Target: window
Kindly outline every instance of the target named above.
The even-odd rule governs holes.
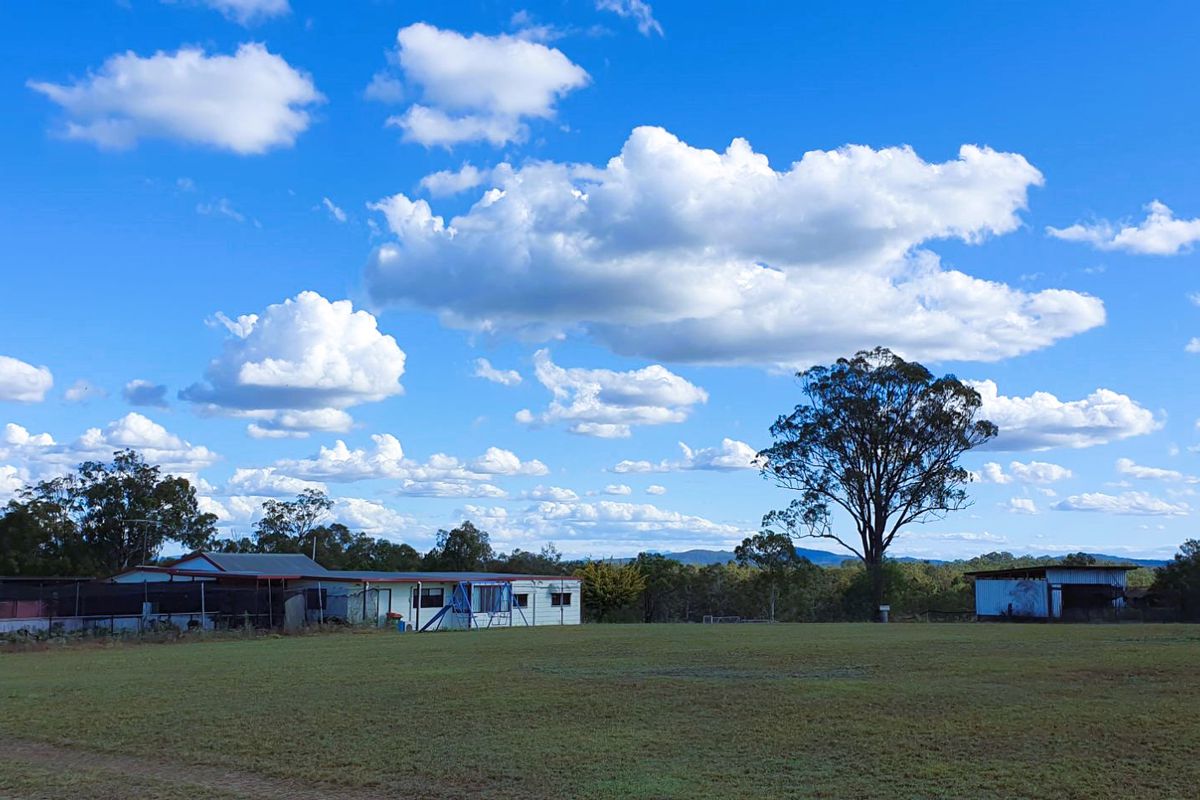
[[[571,593],[567,592],[568,593],[551,593],[551,607],[571,606]]]
[[[477,586],[478,598],[478,611],[486,613],[503,613],[510,610],[507,606],[506,599],[501,586]]]
[[[327,607],[327,589],[322,589],[311,588],[306,590],[306,606],[307,610],[325,610]]]
[[[444,600],[444,588],[422,588],[420,591],[419,603],[417,596],[417,590],[414,586],[413,593],[413,606],[421,608],[441,608],[445,605]]]
[[[529,597],[528,593],[517,593],[513,595],[514,605],[519,608],[527,608],[529,603]]]

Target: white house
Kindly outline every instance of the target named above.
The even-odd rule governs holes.
[[[207,597],[217,597],[221,589],[266,589],[269,599],[264,605],[271,624],[340,620],[354,623],[395,624],[405,629],[421,631],[581,624],[581,581],[576,577],[470,572],[387,572],[328,570],[306,556],[293,554],[241,554],[196,552],[165,566],[139,566],[112,577],[114,583],[201,583],[210,588]],[[196,609],[207,628],[220,613],[213,601],[206,604],[203,586],[197,596],[205,607]]]

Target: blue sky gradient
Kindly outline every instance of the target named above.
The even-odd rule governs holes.
[[[973,508],[898,539],[897,554],[950,558],[998,549],[1043,553],[1081,549],[1162,558],[1194,531],[1200,485],[1200,280],[1193,243],[1200,240],[1194,33],[1200,13],[1188,3],[739,4],[607,2],[310,3],[297,0],[130,1],[80,4],[26,3],[7,7],[0,98],[9,112],[0,134],[4,323],[0,331],[1,494],[116,445],[150,448],[170,467],[196,477],[226,531],[247,532],[260,499],[317,481],[339,499],[339,520],[426,548],[437,530],[471,516],[505,549],[553,543],[572,556],[729,546],[755,531],[763,513],[789,501],[737,454],[766,446],[771,421],[800,399],[791,369],[863,346],[886,345],[967,380],[995,381],[1013,449],[971,454]],[[991,300],[946,337],[962,344],[941,349],[899,324],[905,309],[864,311],[839,295],[827,324],[796,319],[823,304],[815,272],[836,262],[840,280],[916,274],[920,258],[936,258],[936,283],[951,269],[1018,293],[1069,292],[1074,305],[1059,318],[1016,319],[1013,352],[990,350],[996,319],[1018,308]],[[780,206],[750,199],[740,228],[671,202],[675,188],[701,207],[739,196],[741,172],[719,185],[692,169],[742,138],[780,174],[811,151],[910,147],[927,183],[910,183],[896,157]],[[704,336],[686,328],[687,304],[674,298],[694,280],[714,306],[727,301],[708,286],[728,260],[787,275],[805,309],[780,299],[780,325],[795,326],[794,359],[760,358],[732,340],[724,318],[695,313]],[[303,119],[287,132],[271,114],[290,109],[269,87],[235,109],[223,100],[262,80],[261,61],[186,86],[164,69],[156,98],[131,88],[118,108],[95,80],[109,69],[140,69],[192,47],[204,63],[256,42],[281,62],[292,90],[320,93],[290,106]],[[465,250],[488,190],[502,187],[510,204],[546,181],[539,225],[589,243],[613,235],[596,260],[556,266],[535,253],[505,299],[507,225],[481,235],[482,251]],[[278,401],[247,380],[206,406],[189,391],[224,352],[233,368],[283,358],[294,341],[318,342],[352,373]],[[406,461],[359,474],[320,472],[310,461],[322,447],[373,452],[382,434],[401,442]],[[253,354],[216,316],[260,315],[294,299]],[[964,144],[1022,157],[1040,178],[1011,166],[951,177]],[[397,195],[460,229],[451,239],[370,207]],[[392,123],[416,105],[449,115],[459,140],[442,142]],[[325,330],[342,300],[370,316],[361,353]],[[594,176],[623,149],[646,180],[626,196]],[[421,178],[470,164],[487,175],[460,193],[431,195]],[[553,412],[551,382],[569,397],[581,384],[599,384],[603,407]],[[99,121],[136,133],[116,146],[66,132]],[[590,198],[572,201],[534,165],[565,169]],[[462,101],[464,65],[483,66],[484,101]],[[373,284],[367,273],[393,247],[407,269]],[[470,139],[464,116],[506,129],[505,142]],[[522,378],[510,386],[473,376],[478,358]],[[969,218],[965,234],[905,233],[920,206],[922,232]],[[875,235],[902,241],[887,259],[860,252]],[[500,51],[534,59],[497,84],[487,73],[509,68]],[[631,202],[635,219],[602,216],[601,198]],[[620,461],[666,463],[666,471],[614,472]],[[629,269],[629,280],[586,289],[606,269]],[[366,91],[377,74],[396,93],[389,103]],[[294,421],[287,412],[321,409],[335,422]],[[652,327],[630,310],[642,304],[671,320]],[[284,427],[291,438],[255,438],[252,425]],[[250,117],[268,133],[238,151]],[[641,152],[633,132],[642,125],[662,129]],[[791,251],[788,230],[820,220]],[[520,176],[522,189],[493,169],[505,163]],[[1102,322],[1074,306],[1103,303]],[[480,291],[453,293],[452,273]],[[782,230],[755,227],[779,211]],[[429,40],[397,45],[401,29]],[[595,308],[566,308],[577,292]],[[563,220],[588,202],[583,223]],[[674,236],[707,244],[682,250]]]

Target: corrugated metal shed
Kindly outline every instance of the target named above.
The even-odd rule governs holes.
[[[1044,618],[1048,616],[1048,586],[1045,580],[1033,579],[1001,578],[995,579],[977,580],[975,587],[976,615],[983,617],[995,617],[1002,616]]]

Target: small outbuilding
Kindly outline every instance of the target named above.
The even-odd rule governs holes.
[[[1125,606],[1127,572],[1137,567],[1132,565],[1105,565],[1079,566],[1039,566],[970,572],[965,575],[974,578],[976,617],[981,620],[1084,620],[1108,615]]]

